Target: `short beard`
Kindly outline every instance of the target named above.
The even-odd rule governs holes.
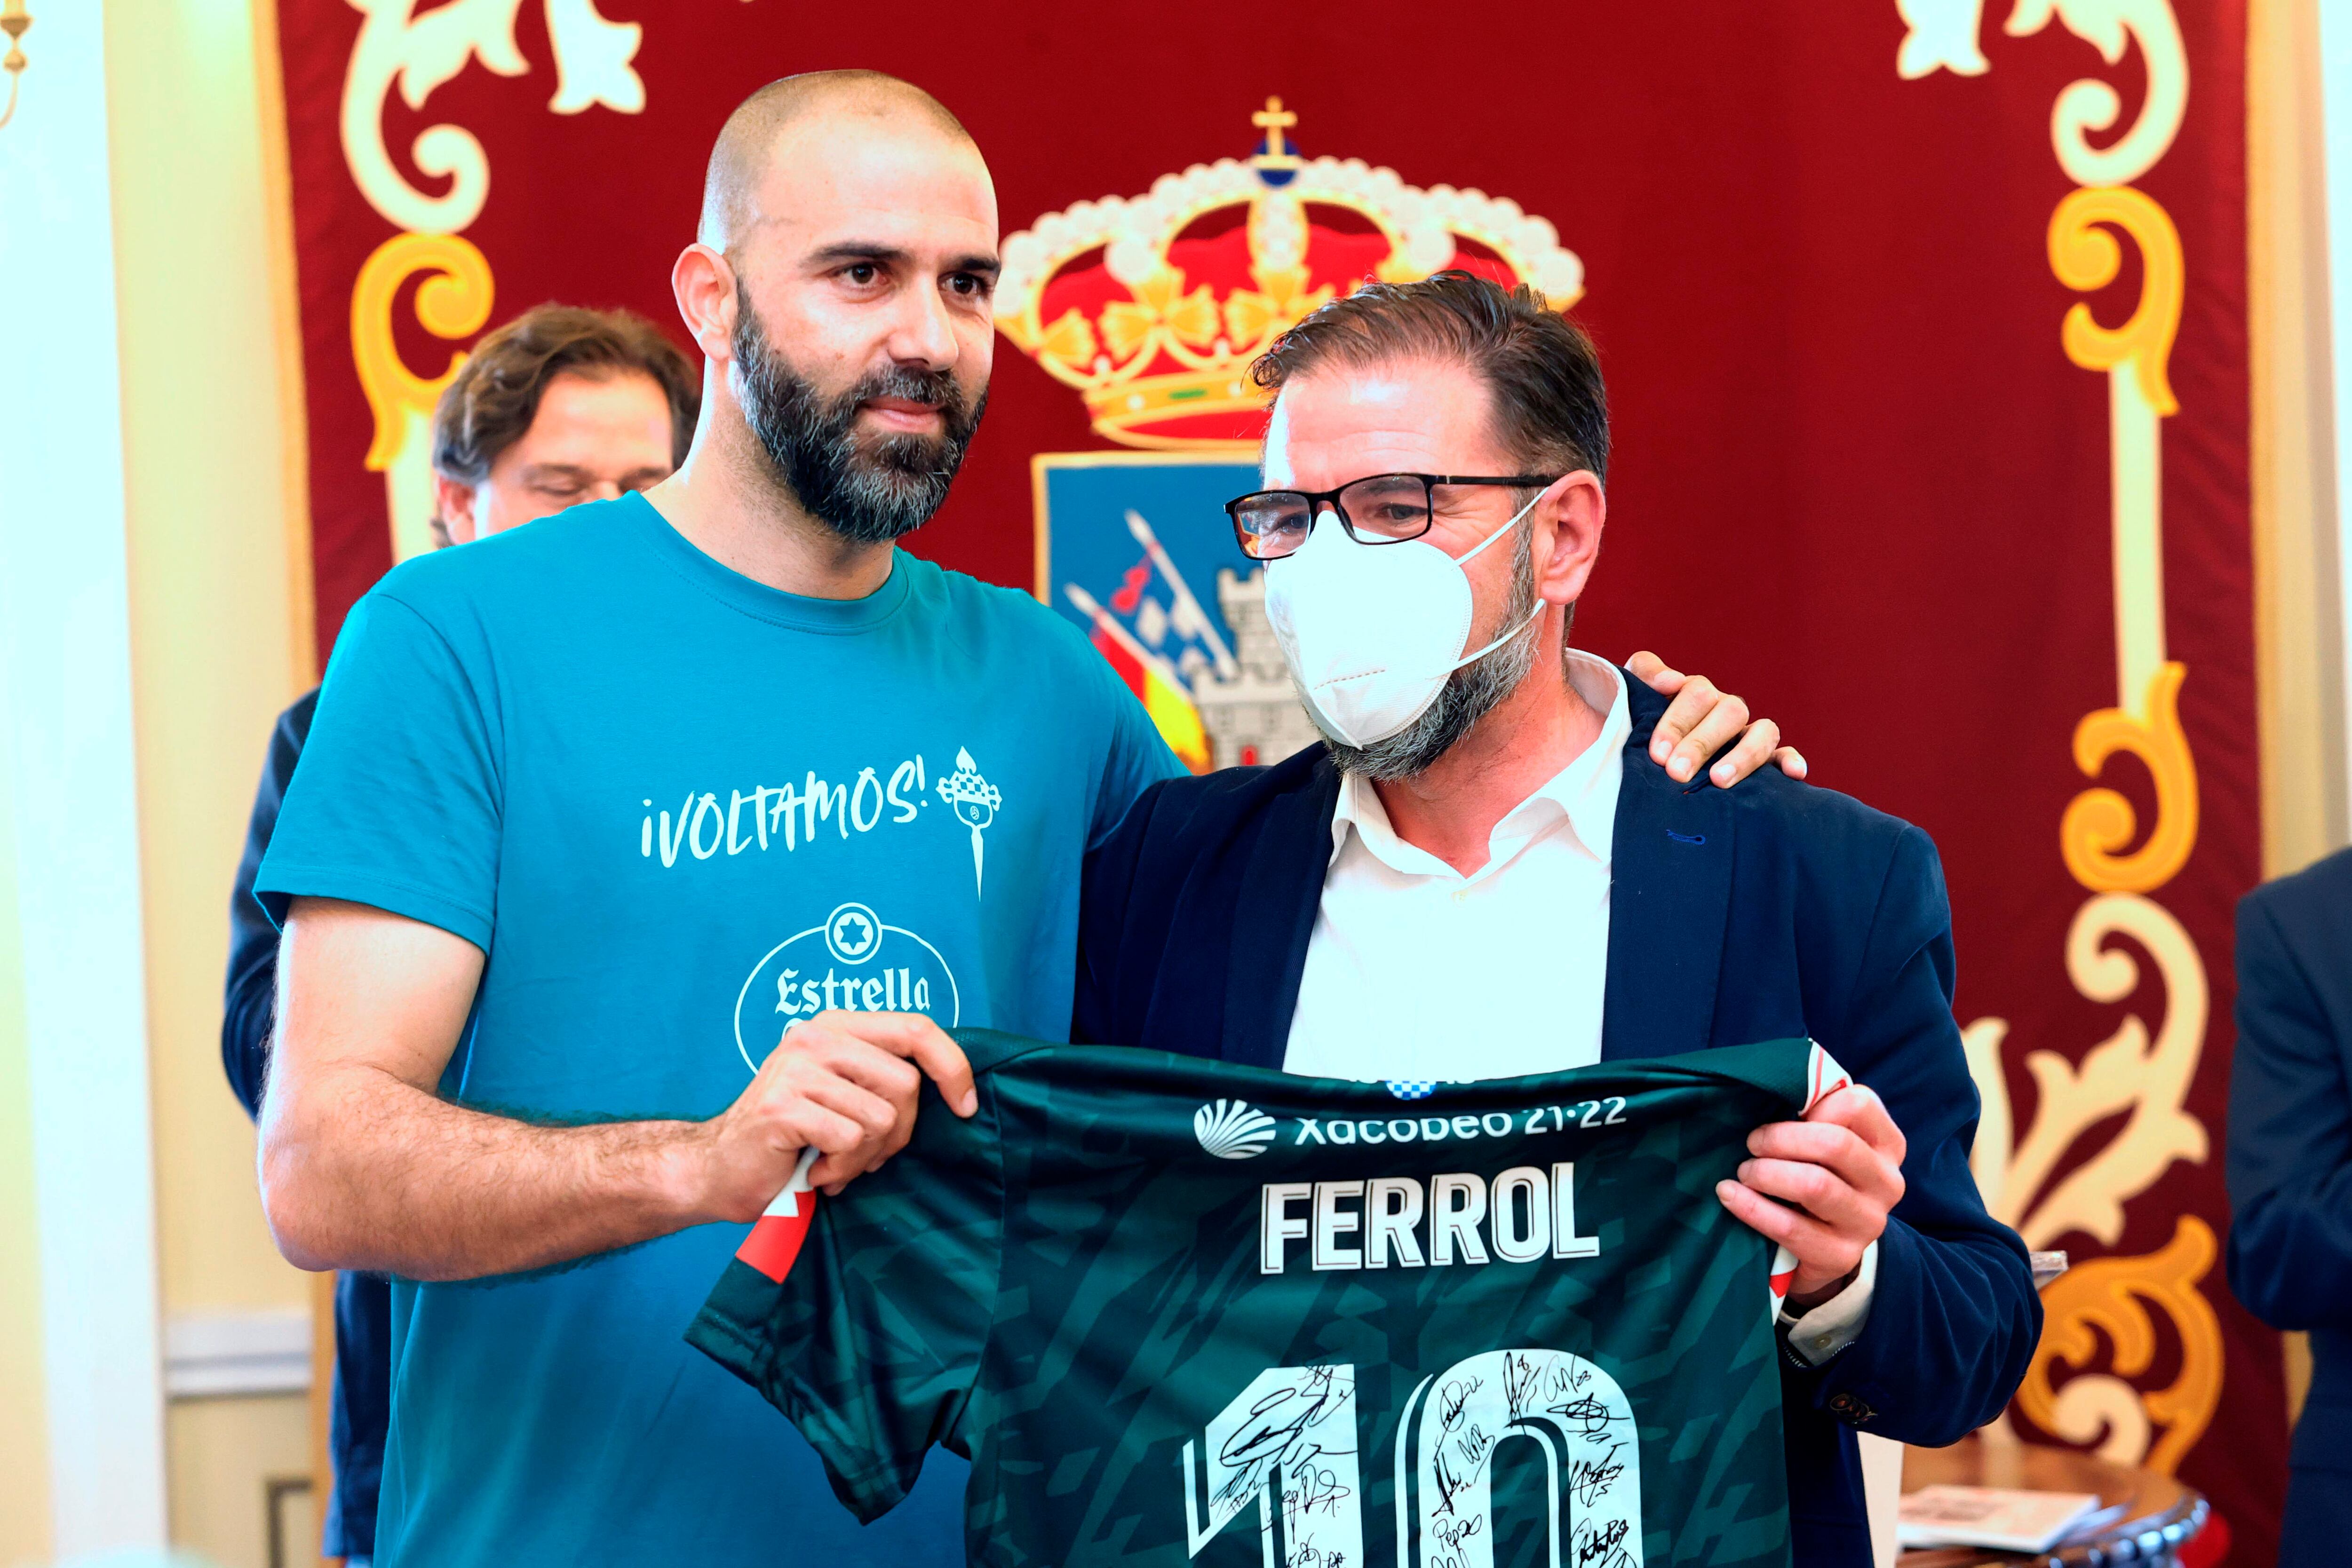
[[[1326,745],[1341,773],[1359,775],[1376,782],[1396,782],[1425,772],[1517,689],[1532,669],[1538,639],[1528,625],[1504,645],[1451,674],[1430,708],[1401,733],[1361,747],[1346,745],[1323,732]],[[1520,524],[1511,590],[1502,612],[1482,642],[1491,640],[1529,618],[1536,608],[1530,522]]]
[[[887,543],[924,525],[942,504],[986,405],[986,389],[971,403],[951,373],[896,367],[872,372],[843,394],[827,401],[774,350],[739,278],[730,381],[745,419],[767,455],[772,473],[809,513],[846,541],[869,544]],[[860,402],[884,397],[924,402],[939,409],[943,429],[938,436],[909,433],[887,434],[861,447],[856,422]]]

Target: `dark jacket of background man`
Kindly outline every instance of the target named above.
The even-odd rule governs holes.
[[[2279,1568],[2308,1568],[2342,1562],[2352,1533],[2352,850],[2247,894],[2237,915],[2238,1035],[2228,1116],[2227,1172],[2234,1215],[2227,1252],[2230,1286],[2255,1316],[2279,1329],[2309,1331],[2314,1375],[2290,1450],[2291,1474],[2278,1557]]]
[[[1809,1034],[1881,1098],[1908,1142],[1905,1194],[1885,1226],[1868,1322],[1853,1343],[1817,1368],[1781,1343],[1793,1556],[1805,1568],[1871,1568],[1857,1429],[1927,1446],[1946,1446],[2001,1413],[2022,1377],[2042,1322],[2023,1243],[1985,1211],[1967,1162],[1979,1105],[1950,1008],[1954,968],[1947,898],[1935,851],[1924,832],[1835,793],[1794,783],[1769,768],[1730,790],[1675,783],[1646,749],[1667,699],[1628,679],[1632,720],[1615,822],[1602,1060],[1659,1056]],[[1330,856],[1339,775],[1318,747],[1269,768],[1172,779],[1148,791],[1087,866],[1074,1037],[1280,1069]],[[1445,982],[1468,988],[1499,977],[1453,974]]]
[[[343,1271],[336,1281],[336,1355],[331,1420],[334,1485],[324,1520],[324,1555],[368,1560],[373,1553],[378,1493],[388,1415],[390,1304],[388,1281],[380,1277]],[[287,709],[274,727],[231,900],[231,945],[222,1037],[223,1063],[232,1087],[249,1114],[257,1114],[268,1071],[279,935],[253,894],[254,881],[310,725],[318,694],[314,689]]]

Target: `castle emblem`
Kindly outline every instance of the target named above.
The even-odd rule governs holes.
[[[1263,610],[1264,570],[1238,553],[1221,506],[1254,486],[1265,404],[1246,370],[1285,329],[1365,280],[1412,281],[1452,267],[1535,287],[1561,309],[1582,297],[1583,266],[1547,220],[1478,191],[1410,186],[1391,169],[1302,153],[1287,136],[1299,118],[1274,98],[1251,120],[1262,135],[1256,153],[1160,176],[1144,195],[1078,203],[1006,238],[996,302],[998,329],[1085,401],[1095,433],[1123,449],[1034,456],[1040,598],[1076,622],[1143,703],[1171,747],[1194,769],[1276,761],[1318,738],[1296,696]]]

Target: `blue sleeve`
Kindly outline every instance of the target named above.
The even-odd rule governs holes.
[[[234,1092],[250,1114],[257,1114],[266,1082],[272,1027],[278,933],[255,897],[255,881],[311,721],[317,693],[313,691],[297,701],[279,718],[274,729],[248,826],[248,835],[232,890],[230,904],[231,946],[226,984],[221,1043],[224,1068]]]
[[[2343,1045],[2336,1037],[2312,982],[2292,950],[2270,902],[2257,894],[2241,902],[2237,925],[2237,1039],[2229,1103],[2226,1173],[2234,1211],[2227,1249],[2231,1288],[2256,1317],[2283,1330],[2352,1330],[2352,1094],[2347,1094]]]
[[[1906,826],[1897,837],[1883,881],[1862,966],[1834,1038],[1824,1036],[1822,1045],[1881,1097],[1906,1140],[1906,1188],[1882,1235],[1876,1280],[1866,1323],[1853,1344],[1821,1367],[1784,1370],[1784,1387],[1831,1413],[1868,1410],[1866,1429],[1919,1446],[1947,1446],[2001,1413],[2021,1381],[2042,1331],[2042,1312],[2021,1239],[1986,1211],[1968,1162],[1979,1107],[1951,1008],[1955,968],[1948,901],[1934,846],[1920,830]]]
[[[1089,651],[1090,674],[1110,712],[1111,736],[1087,841],[1088,851],[1097,849],[1116,831],[1135,801],[1156,782],[1190,773],[1165,741],[1145,708],[1109,664]]]
[[[310,734],[255,885],[272,919],[282,925],[289,901],[296,896],[326,897],[362,904],[445,929],[488,951],[492,932],[503,801],[499,718],[487,653],[477,645],[465,653],[417,611],[378,589],[354,608],[337,643]]]

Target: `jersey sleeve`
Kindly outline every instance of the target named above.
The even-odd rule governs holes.
[[[980,1108],[968,1123],[949,1111],[927,1079],[909,1145],[880,1170],[854,1179],[837,1198],[805,1190],[805,1166],[746,1239],[688,1332],[687,1340],[746,1382],[793,1421],[819,1454],[838,1499],[865,1523],[876,1520],[907,1497],[933,1443],[970,1458],[964,1425],[996,1306],[1003,1225],[1003,1176],[997,1153],[995,1085],[982,1075]]]
[[[447,930],[487,951],[490,946],[502,823],[501,746],[486,653],[466,653],[415,608],[378,589],[355,607],[338,640],[306,743],[254,884],[262,905],[280,926],[294,896],[320,896],[363,904]]]
[[[1651,1064],[1676,1072],[1688,1072],[1738,1082],[1767,1095],[1771,1114],[1799,1119],[1822,1099],[1853,1083],[1853,1076],[1820,1044],[1809,1039],[1793,1038],[1684,1053]]]

